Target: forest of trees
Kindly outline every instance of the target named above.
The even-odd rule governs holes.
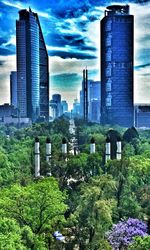
[[[122,139],[123,150],[121,160],[110,160],[105,164],[104,159],[106,136],[110,128],[107,126],[104,127],[96,124],[86,124],[81,120],[75,120],[76,128],[76,137],[78,141],[80,153],[77,155],[68,154],[66,162],[61,152],[61,143],[64,136],[69,143],[72,136],[69,132],[69,119],[62,117],[51,123],[35,123],[30,127],[18,129],[14,127],[0,126],[0,189],[0,249],[5,250],[19,250],[30,249],[37,250],[56,249],[105,250],[150,250],[150,193],[150,130],[137,130],[133,128],[127,129],[119,127],[115,127],[111,128],[119,133]],[[40,143],[41,167],[41,178],[34,178],[34,143],[35,137],[39,137]],[[52,144],[52,157],[50,165],[45,161],[45,143],[47,137],[50,137]],[[89,154],[90,141],[93,136],[96,142],[96,154]],[[57,230],[64,236],[64,240],[59,240],[53,235]],[[52,176],[47,176],[48,171],[52,172]]]

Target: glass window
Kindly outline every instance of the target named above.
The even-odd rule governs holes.
[[[106,68],[106,72],[105,70],[106,76],[106,77],[110,77],[111,75],[111,65],[110,62]]]
[[[112,21],[110,20],[108,20],[105,25],[105,31],[111,31],[111,27]]]
[[[112,52],[111,48],[108,48],[106,52],[106,56],[105,54],[106,61],[111,61],[111,58]]]
[[[105,45],[107,46],[111,46],[111,44],[112,34],[110,33],[108,33],[106,37]]]
[[[112,80],[110,79],[108,79],[106,83],[106,90],[107,92],[111,91],[112,87]]]
[[[106,96],[106,106],[109,107],[111,106],[112,102],[112,98],[111,94],[108,94],[107,98]]]

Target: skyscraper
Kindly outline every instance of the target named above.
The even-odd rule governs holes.
[[[83,104],[82,109],[83,113],[83,117],[85,121],[88,121],[88,70],[86,69],[83,70],[83,74],[82,89],[82,103],[83,101],[82,106]]]
[[[41,117],[45,117],[46,120],[48,120],[49,114],[49,87],[48,60],[48,56],[38,17],[37,13],[33,13],[30,8],[29,11],[25,10],[19,11],[19,22],[17,19],[16,24],[17,62],[17,68],[18,102],[18,109],[21,117],[29,117],[33,121],[35,121]]]
[[[16,71],[12,71],[10,75],[10,101],[11,105],[13,105],[16,109],[17,107],[17,73]]]
[[[134,17],[129,12],[129,6],[127,5],[124,6],[120,5],[113,5],[107,7],[105,11],[105,15],[101,22],[101,120],[102,124],[118,124],[122,126],[128,127],[133,125],[134,110],[133,101],[133,55],[134,51],[133,47],[134,25]]]
[[[98,81],[88,80],[88,117],[89,121],[94,122],[100,123],[100,91],[101,93],[100,88],[100,81]]]

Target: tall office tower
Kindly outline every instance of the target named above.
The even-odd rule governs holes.
[[[134,114],[133,97],[133,52],[134,21],[134,17],[129,12],[129,6],[127,5],[123,6],[119,5],[113,5],[107,7],[105,11],[105,17],[101,21],[101,120],[102,124],[118,124],[122,126],[128,127],[133,125]]]
[[[17,73],[18,95],[18,109],[21,117],[29,117],[32,121],[36,121],[41,116],[48,120],[49,112],[49,88],[48,65],[48,57],[45,44],[37,14],[32,12],[30,8],[29,11],[25,10],[19,11],[19,20],[16,21],[16,34],[17,56]]]
[[[17,107],[17,73],[16,71],[12,71],[10,75],[10,101],[11,105],[13,105],[16,109]]]

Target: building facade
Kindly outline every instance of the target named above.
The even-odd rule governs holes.
[[[134,118],[133,83],[133,67],[134,47],[133,43],[134,35],[134,17],[129,12],[129,6],[127,5],[124,6],[120,5],[113,5],[107,7],[105,11],[105,15],[101,22],[101,124],[117,124],[126,127],[132,126]]]
[[[39,21],[37,14],[33,12],[29,8],[29,11],[25,10],[19,11],[19,20],[16,21],[16,34],[17,56],[17,66],[18,104],[18,108],[20,117],[29,117],[33,121],[38,120],[41,116],[48,120],[49,116],[49,88],[48,65],[48,57]]]
[[[10,101],[11,105],[12,105],[16,108],[17,108],[17,104],[18,106],[17,101],[17,73],[16,71],[12,71],[10,75]]]

